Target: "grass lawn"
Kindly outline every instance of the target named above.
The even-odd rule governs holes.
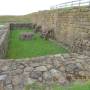
[[[12,30],[10,35],[9,48],[7,53],[6,58],[27,58],[39,56],[50,55],[48,54],[52,55],[50,54],[66,53],[68,52],[66,49],[59,45],[56,45],[58,44],[51,41],[45,40],[41,38],[40,38],[39,34],[35,34],[32,40],[28,41],[29,40],[25,41],[27,40],[20,40],[19,38],[21,33],[24,32],[30,32],[33,30],[28,30],[24,29],[26,30],[22,29],[23,30],[15,29],[17,30]]]
[[[25,86],[25,90],[86,90],[90,90],[90,81],[88,81],[84,83],[78,82],[76,82],[70,85],[62,86],[61,86],[57,84],[53,84],[50,88],[48,85],[49,88],[47,89],[47,86],[44,85],[40,85],[36,84],[28,85]]]

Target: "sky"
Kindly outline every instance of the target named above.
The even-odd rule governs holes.
[[[66,2],[71,1],[73,0],[0,0],[0,15],[23,15],[38,11],[50,9],[51,6]]]

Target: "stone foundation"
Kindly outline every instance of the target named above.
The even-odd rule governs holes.
[[[5,25],[0,31],[0,58],[5,58],[6,53],[8,48],[8,44],[9,34],[10,32],[9,25]]]
[[[54,30],[53,35],[57,42],[63,43],[65,45],[70,48],[72,52],[75,52],[79,54],[72,53],[70,54],[65,54],[59,55],[61,54],[55,55],[38,57],[29,59],[11,59],[13,60],[7,59],[0,59],[0,90],[23,90],[26,84],[31,84],[35,82],[50,84],[50,83],[57,82],[60,84],[66,84],[69,82],[75,81],[79,79],[80,80],[89,80],[90,78],[90,35],[90,8],[86,7],[87,8],[77,8],[69,10],[64,11],[62,10],[41,11],[41,12],[34,13],[30,15],[32,23],[36,25],[34,26],[37,32],[39,28],[41,30],[44,31]],[[0,58],[4,58],[7,50],[8,45],[9,27],[9,26],[0,30]],[[19,26],[22,24],[17,25],[16,23],[15,27],[23,28],[28,27],[30,27],[25,25],[25,27]],[[40,28],[37,27],[40,26]],[[30,28],[31,30],[31,25]],[[84,55],[79,55],[82,54]]]
[[[67,54],[59,55],[61,54],[56,55],[46,56],[38,57],[30,59],[19,59],[5,60],[1,59],[0,62],[0,76],[6,75],[8,77],[4,80],[5,82],[4,84],[5,90],[23,90],[26,84],[31,84],[35,82],[50,84],[50,83],[57,82],[60,84],[67,84],[69,82],[79,80],[89,80],[90,78],[90,57],[82,55],[78,55],[78,54],[73,53],[71,54]]]

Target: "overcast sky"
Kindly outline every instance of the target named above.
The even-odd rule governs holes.
[[[23,15],[31,13],[36,11],[41,10],[49,9],[52,5],[56,5],[64,2],[73,1],[71,0],[0,0],[0,15]]]

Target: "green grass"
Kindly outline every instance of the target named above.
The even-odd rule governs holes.
[[[86,90],[90,90],[90,81],[84,83],[76,82],[70,85],[66,86],[61,86],[57,84],[54,84],[50,86],[52,87],[48,86],[36,84],[29,85],[29,84],[25,86],[25,90]],[[46,88],[48,87],[48,89]]]
[[[22,40],[19,39],[21,33],[24,32],[30,32],[33,30],[12,30],[10,36],[9,48],[7,53],[6,58],[29,58],[39,56],[49,55],[53,54],[64,53],[68,52],[66,49],[54,42],[48,41],[50,40],[45,40],[41,38],[40,38],[39,34],[35,34],[35,35],[32,40],[29,41],[27,40],[28,41]]]
[[[26,14],[25,16],[21,15],[22,16],[0,16],[0,24],[2,24],[10,22],[23,23],[30,23],[31,21],[29,14],[28,17]]]

